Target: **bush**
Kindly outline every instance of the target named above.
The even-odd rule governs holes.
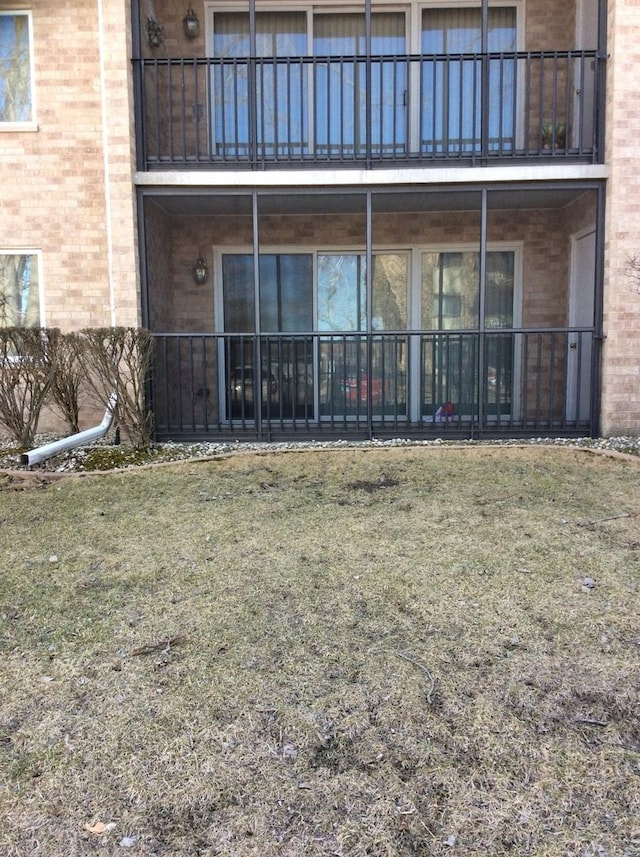
[[[151,367],[154,343],[151,334],[144,328],[116,327],[110,328],[85,329],[75,336],[74,342],[76,355],[85,379],[106,410],[113,392],[117,395],[115,418],[118,425],[124,430],[132,444],[139,449],[147,449],[151,443],[152,423],[152,414],[147,410],[145,400],[145,388]]]
[[[84,371],[78,355],[79,347],[77,334],[71,333],[63,334],[57,329],[48,329],[48,346],[46,350],[46,358],[51,365],[52,375],[49,396],[52,404],[64,418],[71,434],[79,433],[80,391],[84,377]]]
[[[32,445],[41,411],[51,386],[54,369],[52,362],[47,358],[49,333],[46,329],[26,327],[0,328],[0,421],[21,448],[27,448]]]

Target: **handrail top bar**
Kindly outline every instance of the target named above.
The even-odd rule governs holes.
[[[596,326],[582,326],[566,327],[491,328],[480,329],[476,328],[446,329],[380,330],[368,331],[320,331],[254,332],[230,332],[232,331],[182,333],[178,332],[150,332],[154,338],[179,338],[218,339],[222,338],[245,339],[277,339],[326,338],[377,339],[388,337],[449,336],[508,335],[571,334],[571,333],[588,334],[596,333]]]
[[[411,61],[432,60],[443,61],[460,60],[501,59],[593,58],[601,60],[607,59],[596,49],[583,49],[486,52],[476,52],[401,54],[312,55],[298,55],[279,57],[260,56],[224,57],[162,57],[132,58],[132,62],[149,66],[179,64],[198,65],[222,64],[235,65],[253,62],[260,63],[288,64],[295,62],[310,64],[321,62],[364,62],[371,60],[390,62],[396,60]]]

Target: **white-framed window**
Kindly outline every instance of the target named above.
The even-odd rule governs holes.
[[[0,249],[0,327],[35,327],[42,326],[44,322],[44,311],[40,269],[40,251],[31,249]]]
[[[33,32],[31,11],[0,11],[0,130],[26,130],[35,128],[36,119],[34,85]]]

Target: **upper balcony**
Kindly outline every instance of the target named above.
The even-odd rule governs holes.
[[[249,169],[350,166],[370,169],[378,166],[557,162],[598,163],[602,161],[604,62],[598,31],[598,0],[529,0],[527,4],[478,2],[449,6],[366,5],[343,12],[321,4],[305,7],[282,2],[282,12],[259,2],[203,5],[198,38],[186,44],[175,2],[158,3],[167,13],[156,46],[148,20],[140,22],[141,58],[135,59],[139,169]],[[535,22],[547,15],[549,24],[542,32]]]

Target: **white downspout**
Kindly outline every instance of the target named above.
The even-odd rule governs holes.
[[[110,397],[106,412],[101,423],[93,427],[30,451],[21,455],[21,464],[30,466],[41,462],[60,453],[84,444],[90,443],[105,436],[112,424],[117,402],[117,396],[114,392]]]

